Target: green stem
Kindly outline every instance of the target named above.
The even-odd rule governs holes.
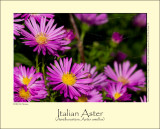
[[[39,71],[39,67],[38,60],[39,56],[37,52],[36,59],[36,73],[40,72]]]
[[[46,86],[47,84],[45,72],[45,56],[42,56],[42,71],[44,79],[46,88],[47,88],[49,99],[51,102],[51,98],[50,87],[48,86]]]
[[[81,27],[82,32],[80,38],[80,39],[82,42],[82,44],[86,33],[90,28],[90,26],[84,23],[83,23]]]
[[[45,69],[45,57],[43,55],[42,60],[42,72],[44,77],[45,83],[46,86],[46,82]]]
[[[86,33],[86,31],[82,31],[81,37],[80,38],[82,42],[82,44]]]
[[[81,31],[81,35],[79,39],[78,46],[79,54],[78,58],[79,62],[81,60],[84,64],[85,62],[84,49],[83,43],[85,35],[86,35],[86,33],[89,29],[90,28],[87,24],[83,23],[81,27],[82,33]],[[80,58],[80,59],[79,60],[79,58]]]

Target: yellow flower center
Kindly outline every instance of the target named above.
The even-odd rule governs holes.
[[[30,93],[29,90],[25,91],[24,88],[21,88],[19,91],[19,96],[22,98],[26,100],[30,97]]]
[[[33,77],[27,78],[29,77],[23,77],[23,80],[22,81],[24,85],[28,85],[30,82],[32,78]]]
[[[120,82],[124,85],[128,83],[129,83],[129,81],[123,77],[119,77],[118,80]]]
[[[82,96],[78,98],[79,99],[75,101],[77,102],[87,102],[87,100],[88,100],[86,96],[82,95]]]
[[[115,100],[117,100],[120,96],[121,98],[121,93],[120,95],[117,91],[114,96]]]
[[[62,77],[62,82],[67,85],[71,86],[75,84],[76,82],[76,78],[75,74],[71,73],[68,73],[68,71],[66,75],[65,72]]]
[[[40,33],[42,34],[37,34],[36,37],[36,42],[41,45],[44,44],[48,43],[47,42],[47,38],[46,34]]]

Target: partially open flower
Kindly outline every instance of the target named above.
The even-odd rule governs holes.
[[[66,33],[65,31],[66,35],[65,40],[68,41],[69,44],[75,37],[75,36],[72,30],[66,30]]]
[[[120,44],[118,43],[122,42],[123,38],[123,35],[119,34],[121,33],[115,32],[112,34],[112,41],[115,43]]]

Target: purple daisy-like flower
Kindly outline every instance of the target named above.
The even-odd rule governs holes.
[[[40,99],[45,99],[48,94],[46,90],[44,82],[42,73],[35,73],[35,69],[32,67],[31,69],[27,68],[27,69],[23,66],[19,66],[21,67],[15,67],[14,70],[14,102],[30,102],[32,100],[36,101],[40,101]]]
[[[67,98],[63,101],[66,102],[103,102],[103,98],[101,93],[99,93],[96,89],[92,89],[94,90],[88,91],[88,95],[81,95],[81,97],[78,97],[78,100],[74,100]]]
[[[134,18],[133,22],[136,26],[141,27],[146,27],[147,21],[147,14],[143,13],[136,15]]]
[[[112,79],[113,80],[107,80],[113,82],[114,82],[118,83],[116,82],[120,82],[124,85],[128,87],[126,88],[131,88],[129,89],[136,91],[141,89],[136,86],[143,87],[144,87],[145,81],[145,77],[144,73],[141,69],[135,72],[134,72],[137,66],[137,65],[136,63],[133,67],[129,68],[130,66],[130,62],[128,61],[122,63],[124,64],[118,64],[115,60],[114,65],[115,73],[112,68],[108,65],[105,67],[105,73],[107,76],[108,77]]]
[[[112,41],[115,43],[120,44],[118,43],[122,42],[123,38],[123,35],[119,34],[121,33],[115,32],[112,34]]]
[[[24,26],[22,25],[16,23],[19,22],[23,21],[23,19],[15,19],[17,18],[22,14],[20,13],[15,13],[14,16],[14,35],[17,35],[15,36],[20,36],[20,32],[22,28],[23,30]],[[17,38],[14,36],[14,40]]]
[[[96,66],[95,66],[91,68],[91,65],[86,63],[85,62],[84,69],[84,70],[88,72],[88,78],[92,78],[93,81],[92,82],[90,85],[93,89],[94,88],[99,91],[102,90],[105,85],[106,85],[106,81],[104,80],[106,80],[106,76],[102,73],[98,74],[98,72],[96,70]]]
[[[21,17],[26,19],[24,20],[26,20],[31,17],[35,18],[39,23],[41,21],[41,17],[45,17],[49,19],[46,20],[51,19],[55,16],[53,14],[43,13],[26,13],[21,16]]]
[[[106,90],[107,94],[106,96],[113,99],[113,101],[130,101],[131,100],[130,97],[131,99],[131,94],[129,94],[125,91],[127,91],[127,88],[122,86],[124,85],[121,83],[115,83],[117,84],[113,83],[109,83],[107,86]]]
[[[147,52],[145,48],[144,54],[142,56],[142,60],[143,64],[147,64]]]
[[[34,81],[38,79],[41,79],[40,83],[41,82],[44,86],[43,74],[41,73],[35,73],[36,71],[37,70],[33,68],[35,67],[27,68],[26,67],[21,65],[22,66],[16,67],[14,67],[14,74],[16,77],[21,83],[21,84],[26,85],[28,86],[31,81],[31,84],[33,79]]]
[[[55,86],[54,87],[53,90],[57,90],[56,91],[60,90],[60,94],[64,93],[64,97],[70,97],[72,100],[73,98],[77,100],[81,95],[82,94],[87,94],[87,91],[91,89],[92,88],[87,85],[92,82],[92,79],[90,78],[86,78],[87,74],[87,72],[83,70],[84,65],[82,63],[80,64],[74,63],[74,64],[71,68],[72,59],[71,57],[69,61],[68,58],[62,58],[64,59],[60,59],[60,66],[56,60],[54,61],[55,65],[55,66],[51,64],[51,68],[47,66],[49,72],[46,73],[50,76],[46,78],[48,79],[47,80],[51,81],[47,84]]]
[[[76,17],[83,22],[87,23],[89,25],[99,25],[104,24],[108,22],[108,18],[107,14],[95,14],[97,13],[93,14],[95,13],[90,14],[84,13],[80,13],[82,14],[75,14]]]
[[[141,102],[147,102],[147,99],[145,95],[142,97],[144,98],[140,97]]]
[[[57,24],[53,25],[54,21],[54,19],[51,19],[49,20],[47,26],[46,23],[46,17],[41,17],[41,20],[40,25],[36,23],[36,21],[32,16],[31,18],[25,21],[25,23],[28,28],[31,32],[31,33],[26,32],[28,31],[22,30],[22,35],[25,37],[21,39],[28,40],[23,42],[25,45],[29,45],[31,47],[35,47],[33,51],[38,51],[38,53],[39,55],[42,50],[43,55],[46,55],[46,51],[48,51],[48,53],[53,55],[54,56],[59,56],[57,52],[57,50],[63,51],[67,49],[70,49],[70,47],[64,45],[70,44],[63,39],[66,37],[65,30],[63,30],[63,26],[60,27],[56,29]]]

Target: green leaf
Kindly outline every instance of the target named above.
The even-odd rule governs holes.
[[[20,53],[15,53],[14,56],[14,62],[20,63],[23,64],[30,66],[34,65],[32,63],[27,57]]]

